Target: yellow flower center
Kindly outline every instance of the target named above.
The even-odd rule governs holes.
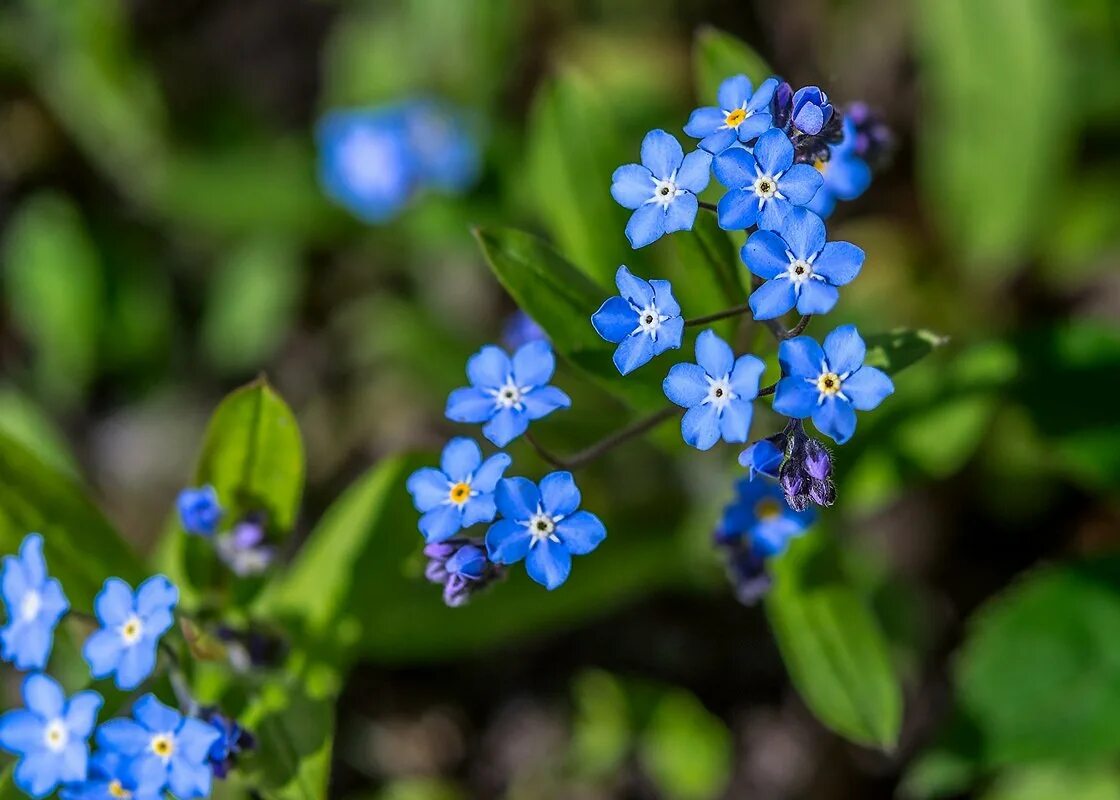
[[[764,498],[757,503],[755,507],[755,514],[758,519],[762,521],[773,519],[780,516],[782,512],[781,506],[774,498]]]
[[[451,503],[462,505],[470,498],[471,492],[470,485],[464,481],[453,485],[449,494]]]
[[[726,115],[725,122],[726,125],[731,128],[736,128],[746,119],[746,111],[741,108],[732,111]]]
[[[132,797],[132,793],[124,788],[119,780],[114,780],[109,783],[108,790],[109,794],[113,797],[122,800],[126,800]]]
[[[841,379],[836,373],[832,372],[822,374],[817,381],[818,390],[823,394],[831,396],[836,394],[840,391],[841,385]]]
[[[819,159],[815,160],[813,165],[820,173],[824,174],[826,171],[829,162]]]
[[[173,737],[169,734],[160,734],[153,737],[150,744],[151,751],[160,758],[166,759],[170,758],[174,751],[174,742]]]

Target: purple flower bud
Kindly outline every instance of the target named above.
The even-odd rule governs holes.
[[[826,447],[815,439],[807,439],[804,458],[804,467],[809,476],[819,481],[830,480],[832,473],[832,463],[830,454]]]
[[[818,441],[807,436],[800,421],[792,421],[786,428],[787,439],[786,458],[779,470],[779,481],[789,506],[796,511],[803,511],[812,504],[830,506],[835,502],[836,494],[832,478],[832,465],[830,453],[825,446]]]
[[[792,106],[793,90],[788,82],[782,82],[775,91],[771,108],[773,127],[784,130],[789,125],[792,115]]]
[[[214,776],[220,779],[225,779],[235,765],[240,754],[256,748],[256,741],[252,734],[243,728],[234,720],[226,716],[216,709],[204,709],[201,715],[202,719],[210,724],[219,734],[207,755]]]
[[[258,518],[248,517],[237,524],[231,531],[215,538],[215,549],[220,559],[238,576],[248,576],[261,574],[271,566],[275,557],[275,549],[266,543],[266,533],[264,523]]]
[[[856,133],[855,137],[854,152],[875,170],[881,170],[891,158],[895,145],[894,134],[877,112],[864,102],[854,102],[845,108],[845,117],[852,122]]]
[[[798,90],[794,95],[792,101],[792,124],[799,132],[810,135],[818,135],[833,116],[833,107],[828,101],[827,95],[817,87],[809,86]]]
[[[501,567],[488,560],[485,550],[475,543],[465,539],[453,539],[425,546],[424,553],[429,559],[425,569],[425,577],[431,582],[443,585],[443,600],[450,607],[459,607],[468,602],[473,593],[492,582],[503,574]]]

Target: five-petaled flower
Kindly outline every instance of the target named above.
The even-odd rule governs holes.
[[[626,227],[626,235],[634,249],[648,245],[667,233],[691,229],[699,207],[697,195],[707,187],[710,179],[711,154],[697,149],[686,156],[676,138],[660,129],[648,132],[641,145],[641,164],[622,165],[613,173],[611,194],[622,207],[634,210]]]
[[[869,187],[871,180],[871,170],[867,162],[862,158],[857,149],[859,139],[855,124],[851,119],[845,118],[842,124],[843,137],[839,143],[829,146],[829,158],[825,161],[818,161],[814,165],[823,176],[823,184],[806,207],[825,218],[831,214],[838,200],[850,201],[858,197]]]
[[[560,408],[568,408],[572,402],[562,390],[547,384],[555,371],[555,360],[550,343],[540,340],[524,345],[515,352],[512,359],[501,349],[492,345],[485,347],[467,361],[467,374],[472,386],[453,390],[447,401],[446,416],[453,421],[468,423],[485,423],[482,433],[498,447],[503,447],[526,431],[530,421],[539,419]]]
[[[423,468],[413,473],[407,480],[407,488],[413,498],[414,505],[422,514],[418,526],[428,543],[445,542],[461,529],[493,520],[496,513],[494,489],[512,460],[506,453],[498,453],[483,461],[480,447],[472,440],[464,436],[450,440],[442,452],[440,469]]]
[[[710,449],[720,438],[728,442],[747,442],[752,414],[751,401],[757,397],[760,377],[764,369],[764,363],[754,355],[744,355],[736,359],[729,345],[710,329],[699,334],[696,343],[697,364],[684,363],[673,366],[663,383],[664,394],[674,403],[687,409],[680,424],[685,443],[702,450]]]
[[[803,205],[811,200],[823,181],[821,174],[809,164],[794,164],[794,147],[782,130],[772,129],[759,136],[752,153],[743,148],[730,148],[715,159],[713,169],[718,180],[730,190],[719,200],[717,207],[719,225],[726,230],[746,229],[756,224],[763,229],[777,228],[790,208]]]
[[[184,716],[177,711],[161,703],[151,693],[139,698],[133,707],[133,719],[113,719],[103,724],[97,731],[97,744],[102,750],[118,753],[131,760],[131,771],[139,784],[149,789],[168,789],[179,800],[190,800],[210,795],[212,773],[209,757],[211,748],[221,735],[214,726],[200,719]]]
[[[159,640],[174,622],[173,611],[178,601],[178,590],[165,576],[156,575],[143,582],[134,594],[128,584],[119,578],[108,578],[94,602],[95,613],[102,626],[87,639],[83,647],[83,656],[90,666],[92,677],[99,679],[114,675],[117,687],[123,690],[135,689],[155,668]]]
[[[189,533],[205,536],[211,536],[216,532],[223,513],[216,490],[211,484],[198,488],[189,488],[181,491],[177,499],[177,508],[183,528]]]
[[[33,533],[23,538],[18,555],[4,556],[0,582],[0,588],[8,622],[0,631],[0,656],[22,670],[45,668],[52,649],[54,630],[62,616],[69,610],[69,604],[57,579],[49,577],[43,555],[43,540],[41,534]]]
[[[813,523],[815,516],[812,511],[795,511],[788,506],[783,491],[773,482],[766,480],[753,481],[748,478],[741,478],[736,485],[736,499],[725,508],[720,527],[720,538],[724,541],[744,537],[749,541],[751,552],[763,557],[773,557],[783,552],[791,539],[801,533]]]
[[[87,776],[89,756],[88,740],[94,728],[103,699],[97,692],[89,690],[77,693],[67,700],[61,687],[55,680],[41,673],[33,673],[25,679],[22,689],[25,708],[9,711],[0,717],[0,747],[20,757],[13,776],[20,789],[34,797],[44,797],[61,784],[83,781]]]
[[[626,266],[620,266],[616,275],[616,282],[620,295],[609,297],[592,317],[593,327],[605,340],[619,344],[613,356],[614,364],[621,374],[626,375],[667,350],[680,347],[684,325],[680,307],[673,296],[670,282],[665,280],[647,281],[633,275]]]
[[[533,580],[551,590],[563,584],[570,574],[571,556],[589,554],[606,538],[606,530],[599,518],[590,512],[579,510],[581,496],[570,473],[563,470],[546,475],[538,485],[527,479],[519,477],[504,479],[498,484],[496,495],[497,508],[502,518],[491,526],[486,535],[485,541],[490,559],[498,564],[511,564],[525,559],[527,572]]]
[[[699,146],[712,154],[719,154],[737,141],[746,144],[757,137],[771,127],[770,104],[778,84],[777,78],[770,78],[762,82],[753,94],[751,81],[744,75],[737,75],[722,81],[717,94],[718,106],[701,107],[694,110],[684,128],[685,134],[701,140]]]
[[[847,442],[856,428],[856,410],[867,411],[875,408],[894,391],[892,380],[878,368],[863,365],[867,347],[854,326],[846,325],[833,330],[825,339],[822,347],[811,337],[801,336],[782,342],[779,349],[779,359],[784,376],[778,383],[773,407],[776,412],[797,419],[811,417],[816,428],[840,444]]]
[[[65,786],[60,793],[61,800],[161,800],[162,788],[141,785],[132,773],[131,760],[118,753],[110,751],[100,751],[93,754],[89,761],[89,771],[85,781]]]
[[[748,299],[756,320],[775,319],[795,307],[803,315],[828,313],[839,299],[838,287],[846,284],[857,276],[864,261],[864,251],[848,242],[826,242],[825,224],[817,215],[805,208],[791,208],[776,231],[762,230],[753,233],[741,249],[741,257],[751,272],[765,281]]]

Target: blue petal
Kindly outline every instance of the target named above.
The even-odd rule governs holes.
[[[723,440],[732,443],[739,443],[748,441],[749,430],[752,414],[752,406],[749,400],[735,399],[728,403],[720,416],[720,433]]]
[[[45,720],[51,720],[62,716],[65,708],[65,695],[60,685],[53,679],[41,673],[36,673],[28,676],[24,681],[22,691],[25,706]]]
[[[774,319],[788,312],[794,305],[796,301],[795,290],[790,280],[786,279],[766,281],[749,296],[749,304],[755,319],[760,320]]]
[[[779,360],[783,373],[788,376],[807,377],[817,378],[821,374],[824,360],[824,352],[816,341],[808,336],[800,336],[783,341],[779,347]]]
[[[721,109],[725,111],[729,111],[742,107],[752,98],[752,83],[745,75],[739,74],[726,79],[721,84],[717,93],[717,100]]]
[[[464,387],[451,392],[448,398],[445,410],[445,416],[452,421],[467,423],[481,423],[487,421],[493,416],[497,409],[494,397],[477,388],[471,387]]]
[[[555,358],[550,341],[544,340],[534,340],[520,347],[513,356],[512,371],[518,387],[537,387],[546,385],[554,374],[555,368]]]
[[[526,559],[526,569],[531,579],[551,590],[555,589],[566,581],[571,572],[571,555],[567,548],[564,544],[554,542],[549,539],[542,539],[530,549]]]
[[[754,158],[765,174],[773,176],[777,173],[789,170],[793,164],[794,148],[785,133],[777,129],[772,129],[759,136],[754,148]],[[784,182],[786,174],[780,179]],[[753,173],[750,180],[754,180]]]
[[[138,614],[142,617],[149,617],[159,610],[167,610],[172,608],[178,603],[179,591],[169,579],[162,575],[154,575],[143,582],[137,589],[135,599],[135,607]]]
[[[45,722],[42,718],[33,712],[23,709],[17,709],[6,712],[0,718],[0,747],[14,754],[21,755],[41,748],[43,744]]]
[[[682,149],[677,139],[663,130],[655,129],[646,134],[641,145],[641,162],[656,178],[665,179],[681,166],[684,154]]]
[[[792,418],[801,419],[811,416],[816,409],[820,394],[816,387],[801,377],[785,377],[778,382],[773,407],[775,412]]]
[[[868,411],[877,407],[883,400],[894,392],[893,382],[882,370],[869,366],[863,366],[842,382],[841,392],[848,397],[855,410]]]
[[[752,273],[766,280],[770,280],[787,271],[790,262],[786,254],[787,244],[776,232],[760,230],[752,233],[741,249],[741,258]]]
[[[814,273],[820,275],[828,280],[833,286],[842,286],[853,280],[859,273],[865,258],[864,251],[855,245],[845,242],[831,242],[825,244],[813,267]]]
[[[797,259],[808,260],[817,254],[824,247],[826,239],[825,227],[823,221],[815,213],[803,208],[792,208],[784,218],[780,234],[788,246],[790,251]]]
[[[833,286],[822,281],[811,280],[803,284],[797,300],[797,311],[803,315],[817,315],[827,313],[836,305],[839,297],[838,289]]]
[[[542,509],[551,516],[567,515],[572,513],[579,507],[581,499],[579,490],[575,483],[571,473],[566,471],[557,471],[545,476],[540,483],[539,487]]]
[[[46,580],[47,574],[46,565],[43,553],[43,540],[41,534],[33,533],[26,536],[21,543],[19,551],[19,557],[22,564],[24,575],[30,587],[39,587]]]
[[[406,482],[406,489],[412,495],[415,508],[422,513],[428,511],[448,499],[449,495],[448,477],[438,470],[430,467],[420,469],[410,475]]]
[[[701,450],[709,450],[720,438],[720,422],[719,417],[714,406],[710,404],[692,406],[683,416],[681,425],[682,437],[686,443]]]
[[[833,158],[828,162],[825,171],[825,183],[835,196],[844,200],[852,200],[863,194],[870,184],[872,177],[870,168],[866,162],[854,156],[837,158],[834,153]]]
[[[815,135],[820,132],[824,124],[824,116],[820,107],[813,104],[805,104],[796,113],[793,120],[794,124],[798,130],[808,134]]]
[[[804,205],[810,201],[823,183],[823,178],[818,170],[807,164],[796,164],[789,168],[778,181],[778,189],[792,205]]]
[[[115,685],[120,689],[129,691],[138,687],[155,669],[158,644],[156,640],[145,638],[123,650],[115,676]]]
[[[14,779],[17,786],[33,797],[43,797],[50,793],[59,781],[58,764],[55,755],[49,751],[44,750],[26,755],[16,766],[14,774]]]
[[[712,166],[713,171],[718,181],[724,186],[730,189],[738,189],[745,186],[753,185],[756,178],[756,162],[754,156],[746,150],[741,148],[733,148],[722,153],[714,159]]]
[[[673,200],[665,211],[664,228],[666,233],[671,233],[683,230],[691,230],[698,212],[698,200],[695,195],[686,193]]]
[[[162,789],[166,786],[170,765],[154,754],[145,746],[144,750],[132,758],[128,765],[129,778],[131,782],[149,792],[158,792],[161,797],[163,794]]]
[[[479,466],[482,458],[481,450],[475,441],[466,437],[457,437],[449,441],[442,451],[440,468],[451,482],[467,481]]]
[[[83,656],[90,667],[92,676],[96,679],[104,678],[114,672],[119,664],[123,649],[123,641],[115,629],[104,628],[96,631],[87,638],[82,649]]]
[[[769,558],[779,555],[786,550],[790,540],[804,529],[796,520],[783,515],[773,519],[761,521],[752,528],[750,539],[752,551],[763,557]]]
[[[571,406],[571,401],[566,393],[554,386],[544,386],[534,390],[522,396],[522,403],[525,410],[524,415],[527,420],[536,420],[544,417],[556,410],[562,408],[567,408]]]
[[[772,198],[763,204],[758,213],[758,219],[757,224],[761,230],[775,230],[780,229],[786,215],[792,207],[786,199]]]
[[[633,248],[638,249],[652,243],[661,237],[665,231],[665,215],[660,206],[653,203],[642,206],[631,215],[625,230],[625,235]]]
[[[419,520],[419,529],[427,543],[438,543],[453,537],[462,527],[462,513],[458,506],[448,503],[436,506],[422,515]]]
[[[178,753],[184,760],[192,762],[203,762],[206,758],[212,747],[221,735],[214,726],[198,719],[188,717],[184,721],[176,736],[176,742]]]
[[[667,398],[675,404],[685,408],[690,408],[699,404],[708,394],[707,372],[697,364],[687,363],[673,365],[663,383],[663,390]]]
[[[675,317],[664,322],[659,329],[653,351],[653,355],[659,355],[670,349],[680,348],[683,336],[684,322],[683,317]]]
[[[697,108],[691,112],[689,119],[683,130],[688,136],[699,139],[703,139],[714,133],[724,124],[727,116],[718,108],[710,106]]]
[[[514,520],[526,521],[535,514],[542,498],[537,487],[532,481],[522,477],[502,479],[498,484],[495,496],[497,506],[503,517]]]
[[[621,296],[640,309],[649,305],[654,300],[654,291],[650,282],[632,274],[626,266],[622,264],[616,273],[615,282]],[[634,325],[631,319],[631,331]]]
[[[705,329],[697,338],[695,347],[697,362],[706,372],[711,377],[718,379],[730,373],[734,365],[734,354],[730,346],[711,329]]]
[[[843,444],[851,438],[856,426],[856,416],[855,411],[850,403],[834,396],[827,398],[812,414],[813,423],[820,432],[826,434],[839,444]]]
[[[446,569],[450,574],[463,576],[476,580],[482,577],[488,562],[485,552],[481,549],[472,545],[467,545],[460,548],[446,561]]]
[[[501,349],[492,345],[487,345],[469,358],[467,364],[467,373],[470,383],[474,386],[480,388],[499,388],[505,384],[512,371],[512,366],[506,353]]]
[[[616,295],[607,299],[591,318],[593,328],[604,339],[613,343],[621,342],[634,331],[637,326],[637,313],[626,299]]]
[[[750,100],[747,106],[748,110],[758,112],[769,107],[779,83],[776,78],[772,77],[763,81],[757,88]]]
[[[17,620],[2,632],[5,657],[10,660],[18,670],[43,669],[47,664],[53,643],[53,629],[39,621],[25,623]]]
[[[654,300],[657,307],[662,314],[671,317],[675,317],[679,315],[681,310],[679,305],[672,293],[671,281],[654,279],[649,282],[654,291]]]
[[[102,750],[116,752],[126,756],[137,756],[149,747],[151,736],[151,731],[133,720],[117,718],[108,720],[97,728],[96,739],[98,745]]]
[[[135,719],[151,732],[157,733],[177,730],[183,720],[183,716],[176,710],[162,703],[153,694],[146,694],[136,702],[133,708],[133,715]]]
[[[708,135],[703,137],[699,144],[700,148],[714,155],[717,155],[723,152],[735,142],[737,138],[735,130],[729,128],[721,130],[716,130]]]
[[[511,463],[511,457],[505,453],[497,453],[485,460],[475,473],[471,483],[472,489],[484,493],[490,493],[494,491],[498,481]]]
[[[611,195],[622,206],[629,209],[636,209],[642,206],[649,198],[653,196],[654,186],[652,175],[648,168],[635,164],[629,164],[617,168],[612,176]]]
[[[784,453],[769,440],[763,439],[753,444],[741,452],[739,459],[739,464],[750,469],[749,477],[752,481],[757,473],[776,478],[778,474],[778,469],[784,459]]]
[[[743,399],[753,399],[757,397],[761,376],[765,369],[765,364],[761,359],[753,355],[742,355],[736,360],[730,376],[730,386],[737,396]]]
[[[767,113],[754,113],[743,121],[736,130],[738,140],[744,143],[746,143],[759,136],[771,127],[772,121],[771,115]]]
[[[646,333],[637,333],[622,340],[616,349],[612,359],[620,374],[626,375],[653,359],[655,348],[655,342]]]
[[[485,541],[489,559],[498,564],[511,564],[521,560],[527,555],[533,537],[528,528],[524,525],[509,519],[503,519],[493,524],[486,533]]]
[[[719,226],[725,230],[744,230],[756,224],[759,210],[757,197],[752,191],[733,189],[723,195],[717,204],[717,218]]]
[[[211,790],[212,772],[209,764],[202,764],[192,763],[182,758],[174,758],[171,762],[168,778],[168,787],[173,795],[180,800],[191,800],[208,796]]]
[[[481,523],[493,521],[496,515],[496,506],[492,494],[482,494],[468,500],[462,507],[460,523],[463,529]]]
[[[685,156],[676,177],[676,186],[697,195],[706,188],[710,181],[712,157],[710,153],[703,150],[695,150]]]
[[[97,691],[87,690],[74,695],[68,702],[65,715],[65,723],[71,734],[84,739],[90,735],[95,727],[98,714],[103,704],[103,699]]]
[[[0,574],[0,588],[10,611],[18,607],[22,598],[30,588],[21,562],[17,557],[8,555],[3,558],[2,576]]]
[[[593,551],[606,537],[605,527],[598,517],[588,511],[578,511],[556,524],[556,533],[570,553],[574,555],[584,555]]]
[[[812,199],[805,207],[814,212],[823,219],[827,219],[836,207],[836,196],[829,188],[826,181],[814,195]]]
[[[835,372],[841,375],[852,372],[859,368],[862,364],[866,355],[866,348],[854,325],[845,325],[837,328],[827,335],[823,343],[823,349],[828,361],[829,367]]]

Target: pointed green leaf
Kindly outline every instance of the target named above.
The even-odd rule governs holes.
[[[900,329],[892,332],[872,335],[865,338],[867,353],[864,364],[880,368],[892,375],[920,360],[948,342],[948,338],[926,330]]]
[[[719,85],[727,78],[744,73],[756,87],[773,73],[763,59],[746,43],[732,35],[713,27],[703,27],[697,33],[693,53],[697,103],[702,106],[715,104]]]

